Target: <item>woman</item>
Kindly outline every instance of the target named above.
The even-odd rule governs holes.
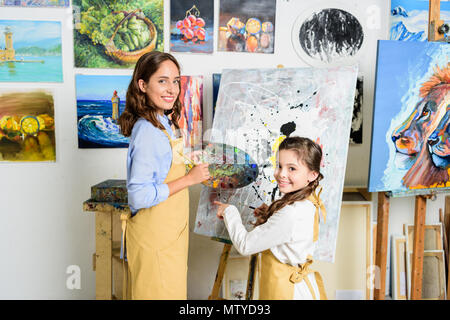
[[[126,296],[132,299],[186,299],[187,263],[188,249],[189,197],[187,187],[209,179],[208,164],[200,164],[192,168],[187,175],[182,155],[183,139],[175,137],[182,105],[179,100],[180,84],[180,66],[171,54],[154,51],[141,56],[137,63],[127,91],[125,109],[118,121],[124,136],[130,136],[130,141],[127,159],[127,180],[128,200],[132,215],[122,215],[123,225],[123,239],[129,271],[131,289]]]

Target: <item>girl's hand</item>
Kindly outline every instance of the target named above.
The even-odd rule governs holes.
[[[208,168],[209,164],[207,163],[202,163],[195,166],[188,172],[187,176],[190,180],[192,185],[198,184],[209,179],[210,179],[209,169]]]
[[[224,213],[225,209],[229,206],[229,204],[225,204],[218,201],[214,201],[214,204],[218,206],[217,214],[217,218],[221,219],[222,221]]]
[[[269,207],[264,203],[263,204],[254,210],[254,216],[257,217],[261,216],[261,214],[265,214],[265,213]]]

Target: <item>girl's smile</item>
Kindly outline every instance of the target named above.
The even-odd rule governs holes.
[[[285,149],[280,151],[278,157],[278,166],[276,170],[274,175],[281,193],[288,193],[296,191],[306,187],[309,183],[317,178],[318,173],[309,169],[303,162],[299,157],[298,153],[293,150]]]

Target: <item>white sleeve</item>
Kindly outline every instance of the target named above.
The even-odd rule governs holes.
[[[240,214],[235,206],[231,205],[224,210],[224,221],[234,246],[241,255],[249,255],[254,254],[290,241],[292,238],[292,234],[295,224],[292,218],[292,210],[295,209],[291,206],[287,206],[275,213],[263,224],[256,227],[248,233],[242,222]]]

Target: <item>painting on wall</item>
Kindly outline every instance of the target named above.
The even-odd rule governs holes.
[[[55,161],[56,157],[54,107],[54,100],[51,92],[44,90],[24,90],[14,89],[10,91],[1,90],[0,95],[0,161]]]
[[[318,67],[330,65],[350,65],[355,63],[364,43],[364,32],[363,25],[358,19],[357,14],[353,12],[353,9],[330,3],[330,8],[323,3],[320,8],[311,8],[308,10],[303,10],[296,20],[292,30],[292,43],[296,52],[301,59],[310,65]]]
[[[450,147],[448,126],[449,122],[449,114],[450,64],[448,60],[450,48],[447,43],[433,43],[413,41],[407,42],[386,40],[378,42],[377,71],[369,183],[369,192],[383,191],[427,193],[431,190],[441,190],[450,186],[449,177],[449,151]]]
[[[275,33],[276,0],[261,0],[256,2],[251,0],[229,0],[220,2],[218,51],[266,53],[274,53]]]
[[[118,120],[125,108],[126,94],[131,76],[111,75],[83,75],[79,74],[75,76],[76,84],[77,108],[78,148],[128,148],[129,138],[123,136],[120,132]],[[181,83],[180,100],[182,104],[181,116],[178,123],[183,132],[186,152],[201,147],[202,139],[202,121],[203,89],[201,76],[181,76]]]
[[[170,12],[171,16],[170,35],[170,52],[213,53],[214,0],[184,0],[182,1],[170,1],[171,8]]]
[[[354,105],[353,110],[352,123],[350,137],[350,143],[355,144],[362,144],[363,116],[362,118],[363,110],[363,77],[358,77],[357,80],[355,94]]]
[[[276,150],[283,139],[288,136],[306,136],[320,144],[323,151],[321,170],[325,178],[320,182],[324,189],[321,195],[327,210],[326,224],[321,223],[318,247],[314,258],[326,261],[333,261],[336,243],[336,239],[351,123],[351,118],[357,74],[357,68],[348,66],[331,68],[298,68],[231,70],[224,70],[222,74],[220,88],[209,142],[234,147],[235,151],[213,154],[206,153],[205,163],[216,163],[225,157],[231,159],[229,165],[244,163],[254,164],[258,169],[257,176],[250,183],[238,188],[227,188],[220,185],[213,188],[202,186],[194,232],[203,235],[221,239],[229,240],[229,235],[222,220],[216,217],[216,207],[212,201],[216,200],[236,205],[241,213],[242,219],[247,230],[251,230],[254,221],[253,208],[260,206],[263,202],[269,204],[280,196],[273,174],[276,166]],[[236,150],[242,150],[241,160]]]
[[[129,138],[125,137],[120,133],[120,129],[117,121],[125,108],[125,102],[126,92],[131,78],[130,76],[88,75],[82,75],[78,74],[75,76],[76,86],[77,108],[78,148],[128,148]]]
[[[0,0],[0,6],[10,6],[31,7],[69,7],[70,5],[70,1],[68,0]]]
[[[163,0],[104,1],[92,0],[74,0],[74,51],[75,67],[82,68],[133,68],[139,57],[148,52],[156,50],[162,52],[164,47],[163,32]]]
[[[413,0],[391,0],[390,23],[390,40],[413,41],[427,41],[428,35],[429,5],[429,1]],[[446,1],[440,1],[440,19],[448,22],[450,19],[450,2]]]
[[[56,21],[10,20],[0,20],[0,81],[7,82],[63,82],[62,66],[61,33],[61,23]]]
[[[188,153],[202,148],[203,126],[202,128],[203,118],[203,76],[182,76],[180,84],[181,86],[180,95],[180,99],[182,106],[181,116],[178,122],[181,131],[182,131],[184,139],[184,152]]]

